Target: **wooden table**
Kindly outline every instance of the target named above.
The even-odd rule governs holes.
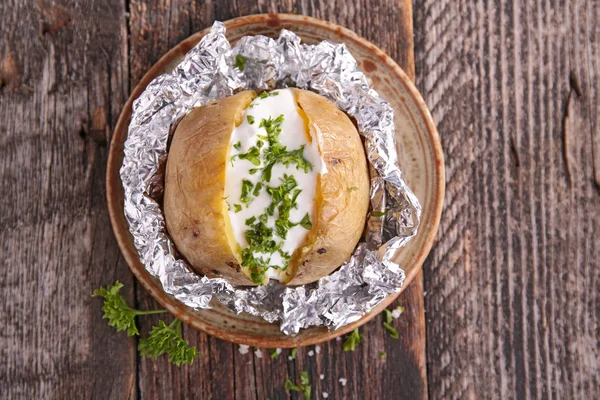
[[[600,4],[597,0],[500,2],[455,0],[415,0],[395,0],[266,2],[170,0],[151,2],[108,0],[104,2],[1,0],[0,5],[0,219],[0,246],[3,263],[0,279],[0,398],[117,398],[288,399],[283,383],[288,376],[297,381],[300,371],[309,370],[315,399],[327,391],[330,399],[574,398],[589,399],[600,397]],[[155,362],[138,357],[135,339],[114,332],[101,318],[100,301],[89,296],[96,287],[121,280],[127,299],[141,309],[157,307],[153,300],[137,286],[119,252],[108,221],[104,184],[107,144],[120,111],[132,87],[161,55],[187,36],[210,25],[213,20],[263,12],[297,12],[329,20],[352,29],[384,49],[414,77],[437,123],[446,155],[447,195],[438,240],[424,268],[424,277],[415,281],[397,301],[407,312],[393,323],[401,333],[398,341],[387,336],[378,317],[362,329],[365,339],[355,352],[344,353],[336,340],[320,346],[320,353],[310,356],[315,347],[300,349],[296,360],[288,361],[286,350],[278,361],[239,353],[238,347],[186,328],[185,337],[199,348],[200,355],[191,367],[174,368],[162,358]],[[141,329],[144,334],[158,318],[141,319]]]

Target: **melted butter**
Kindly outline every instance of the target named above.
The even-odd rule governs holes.
[[[279,186],[284,175],[293,175],[301,192],[297,199],[297,209],[291,209],[289,221],[298,223],[308,213],[312,224],[315,225],[315,206],[319,174],[324,172],[324,165],[319,152],[318,137],[313,137],[317,132],[309,127],[309,122],[303,110],[299,108],[293,92],[288,89],[276,90],[278,95],[265,98],[257,97],[244,112],[240,123],[234,128],[231,138],[229,155],[244,153],[257,144],[258,135],[266,135],[265,128],[258,128],[262,119],[276,118],[280,115],[284,115],[279,140],[290,151],[304,145],[303,155],[314,167],[306,173],[302,169],[298,170],[295,165],[284,166],[278,163],[273,167],[269,186]],[[250,174],[250,170],[257,167],[249,161],[236,158],[232,164],[229,158],[226,176],[225,198],[229,208],[227,213],[231,227],[230,242],[235,241],[235,245],[231,248],[238,251],[249,246],[244,233],[250,228],[245,223],[246,219],[262,215],[271,202],[271,197],[264,187],[247,207],[240,200],[242,192],[242,180],[248,180],[255,185],[261,181],[262,173]],[[292,254],[304,244],[310,231],[298,225],[289,229],[285,240],[274,234],[273,238],[278,243],[282,242],[282,251]],[[257,253],[253,255],[269,261],[270,268],[265,272],[268,278],[283,280],[285,273],[282,269],[284,261],[279,253],[275,251],[272,255]],[[269,217],[266,223],[267,227],[274,228],[278,213],[277,209],[274,215]],[[261,167],[265,165],[262,157],[267,144],[261,150]],[[243,207],[240,212],[235,212],[235,204],[239,204]],[[240,149],[233,148],[239,141]],[[249,118],[254,120],[253,124],[249,124]]]

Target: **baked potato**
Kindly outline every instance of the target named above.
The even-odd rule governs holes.
[[[271,278],[293,285],[313,282],[335,270],[350,256],[361,236],[369,207],[369,176],[362,142],[354,125],[348,117],[327,99],[312,92],[296,89],[283,89],[270,92],[245,91],[194,109],[179,123],[174,133],[166,164],[164,206],[167,228],[180,254],[186,258],[196,272],[211,277],[222,277],[237,285],[265,284]]]

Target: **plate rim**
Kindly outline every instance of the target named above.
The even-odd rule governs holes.
[[[111,225],[122,254],[135,277],[152,297],[172,314],[194,328],[215,337],[235,343],[261,347],[286,348],[311,345],[331,340],[367,323],[397,298],[409,285],[419,272],[434,243],[440,222],[445,191],[445,177],[444,158],[440,138],[428,108],[413,82],[399,65],[386,53],[374,44],[350,30],[334,23],[313,17],[293,14],[256,14],[229,19],[223,23],[228,30],[250,24],[264,23],[271,27],[277,27],[282,23],[310,25],[318,29],[338,32],[342,36],[374,52],[376,56],[381,57],[397,76],[417,106],[425,124],[436,163],[434,167],[437,177],[433,184],[435,188],[431,224],[427,227],[426,236],[415,257],[415,261],[408,270],[404,284],[399,292],[391,294],[377,306],[358,320],[335,331],[323,330],[322,333],[300,338],[294,337],[268,338],[239,333],[233,333],[200,321],[201,318],[192,314],[193,310],[164,292],[140,261],[136,250],[131,248],[127,237],[130,233],[124,216],[122,194],[123,190],[119,172],[122,162],[118,156],[123,150],[123,143],[126,138],[133,103],[153,79],[160,74],[175,57],[186,53],[204,36],[210,31],[210,26],[191,35],[173,47],[158,60],[143,76],[133,89],[122,109],[112,134],[109,149],[106,174],[106,193]]]

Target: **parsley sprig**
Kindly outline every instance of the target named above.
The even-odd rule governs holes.
[[[119,292],[124,285],[117,280],[113,286],[101,287],[93,292],[93,297],[104,297],[104,303],[102,309],[104,312],[103,319],[109,319],[108,325],[115,328],[118,332],[123,331],[127,331],[128,336],[140,335],[135,322],[136,315],[147,315],[152,314],[165,313],[167,310],[152,310],[144,311],[133,309],[129,307],[124,297]]]
[[[303,392],[305,399],[310,399],[312,387],[311,387],[307,371],[302,371],[300,374],[301,383],[298,385],[294,384],[288,377],[286,380],[284,386],[286,390],[290,391]]]
[[[148,337],[140,340],[138,348],[142,355],[155,358],[163,354],[168,354],[170,362],[178,366],[184,363],[192,364],[197,354],[196,348],[188,344],[181,335],[181,320],[175,319],[167,326],[161,319],[158,326],[154,326],[150,332]],[[102,309],[104,313],[103,318],[109,320],[108,325],[114,327],[118,332],[127,331],[128,336],[139,335],[139,331],[135,323],[135,317],[139,315],[146,315],[163,313],[167,310],[137,310],[130,307],[123,296],[119,292],[124,285],[117,280],[114,285],[100,288],[93,292],[93,297],[104,297],[104,303]]]
[[[148,337],[140,340],[138,348],[142,355],[152,358],[156,358],[161,355],[165,354],[169,354],[169,361],[175,365],[180,366],[184,363],[192,364],[194,359],[198,353],[195,347],[189,345],[183,338],[181,334],[181,328],[182,320],[175,319],[167,326],[163,321],[159,321],[159,325],[153,327]]]

